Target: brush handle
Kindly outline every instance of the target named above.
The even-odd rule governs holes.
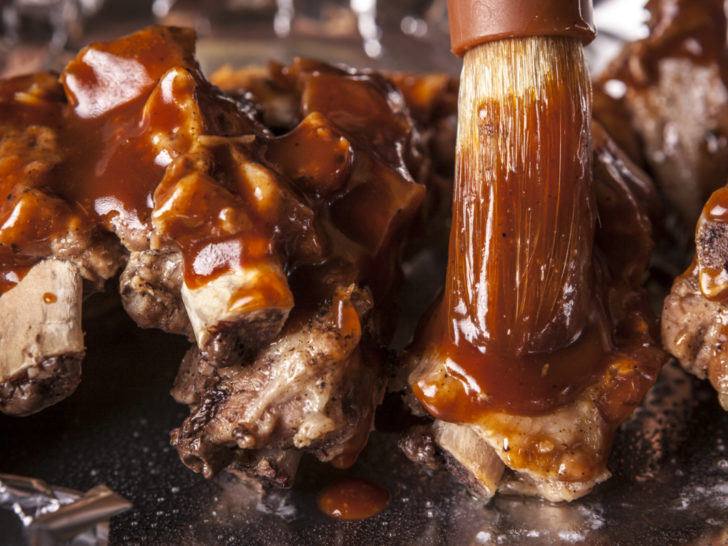
[[[448,0],[448,8],[452,51],[460,57],[469,49],[485,42],[507,38],[534,36],[567,36],[577,38],[585,44],[591,41],[596,35],[593,19],[592,0]]]

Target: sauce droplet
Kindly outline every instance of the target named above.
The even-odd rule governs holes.
[[[360,478],[348,478],[328,486],[323,492],[319,499],[318,505],[321,511],[334,518],[345,520],[362,520],[378,514],[387,506],[389,499],[389,494],[386,489],[368,480]]]
[[[55,294],[50,292],[45,292],[42,297],[44,302],[44,303],[49,304],[55,303],[57,300],[57,298]]]

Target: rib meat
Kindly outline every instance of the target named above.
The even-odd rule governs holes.
[[[125,310],[141,328],[158,328],[171,333],[183,334],[192,337],[192,329],[181,296],[183,281],[183,269],[182,256],[177,250],[159,250],[135,251],[130,253],[129,258],[120,278],[120,292]]]
[[[262,138],[265,164],[288,181],[314,213],[314,224],[321,234],[320,262],[303,264],[296,257],[307,250],[307,241],[291,237],[286,244],[288,277],[295,305],[281,333],[263,348],[240,356],[230,367],[217,368],[204,356],[194,352],[188,354],[173,391],[175,398],[191,406],[191,415],[171,436],[185,464],[209,477],[223,468],[255,477],[271,485],[290,486],[301,451],[343,468],[352,464],[365,444],[373,424],[375,409],[383,397],[386,378],[382,345],[390,337],[392,294],[398,276],[400,244],[424,197],[424,186],[413,181],[409,168],[422,153],[422,142],[400,94],[391,83],[377,74],[344,70],[310,60],[298,60],[288,67],[272,63],[266,71],[221,72],[212,79],[233,96],[253,97],[262,104],[262,120],[273,120],[276,136]],[[297,107],[281,107],[292,101]]]
[[[255,454],[274,453],[276,457],[286,450],[303,450],[314,453],[319,459],[343,466],[349,466],[365,443],[373,423],[374,409],[381,400],[385,383],[379,351],[367,348],[362,320],[370,311],[372,304],[370,295],[352,286],[339,289],[331,301],[314,312],[292,317],[279,338],[258,353],[253,361],[243,366],[214,368],[194,351],[188,355],[172,392],[177,400],[191,405],[191,414],[182,427],[172,432],[172,440],[185,464],[209,477],[232,463],[249,470],[257,477],[260,458]],[[275,479],[287,485],[290,479]]]
[[[728,321],[728,309],[724,301],[711,301],[705,298],[700,288],[696,268],[693,267],[675,281],[670,294],[665,300],[662,315],[662,338],[666,349],[677,358],[684,369],[700,378],[708,378],[718,393],[718,399],[722,407],[728,411],[728,361],[725,325]]]
[[[116,235],[131,253],[130,271],[123,273],[121,289],[128,311],[140,324],[183,333],[192,331],[199,347],[212,361],[225,366],[240,352],[256,350],[279,332],[294,302],[283,270],[284,259],[273,232],[288,221],[297,223],[303,238],[312,234],[307,225],[311,212],[295,198],[282,181],[256,159],[255,140],[267,132],[254,118],[249,106],[229,99],[205,80],[193,58],[194,35],[188,31],[155,27],[113,42],[91,45],[67,66],[62,78],[73,104],[79,132],[99,126],[107,129],[121,112],[125,121],[114,128],[104,146],[103,163],[91,162],[95,170],[119,183],[139,172],[132,189],[121,193],[104,181],[94,181],[88,192],[97,211],[101,208],[100,223]],[[117,94],[114,80],[103,76],[108,72],[122,73],[133,65],[140,83]],[[89,81],[88,72],[98,75]]]
[[[656,197],[651,182],[621,151],[598,124],[594,122],[592,129],[594,151],[593,174],[600,221],[595,232],[594,268],[599,280],[596,296],[604,307],[609,325],[611,350],[605,366],[593,380],[573,401],[545,413],[531,415],[492,411],[472,423],[445,423],[436,419],[429,432],[441,459],[470,490],[487,499],[497,491],[537,495],[553,501],[569,501],[584,495],[609,476],[606,464],[615,430],[631,413],[654,382],[665,358],[656,341],[655,323],[641,285],[652,245],[649,212]],[[404,358],[411,371],[409,381],[411,385],[424,378],[446,390],[451,378],[437,346],[416,344]],[[424,412],[408,398],[418,415]],[[417,449],[404,452],[417,459]],[[495,456],[507,467],[505,471],[494,460]]]

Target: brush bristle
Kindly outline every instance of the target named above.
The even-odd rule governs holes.
[[[465,53],[460,89],[456,169],[447,294],[454,337],[463,336],[478,347],[488,345],[511,354],[552,350],[568,343],[581,333],[590,309],[591,252],[595,217],[591,186],[591,86],[581,44],[575,39],[554,37],[514,38],[487,43]]]

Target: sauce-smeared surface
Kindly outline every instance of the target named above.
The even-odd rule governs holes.
[[[385,509],[389,501],[389,494],[386,489],[368,480],[360,478],[348,478],[328,486],[319,497],[318,505],[321,511],[327,515],[338,519],[355,521],[365,519],[377,515]]]

